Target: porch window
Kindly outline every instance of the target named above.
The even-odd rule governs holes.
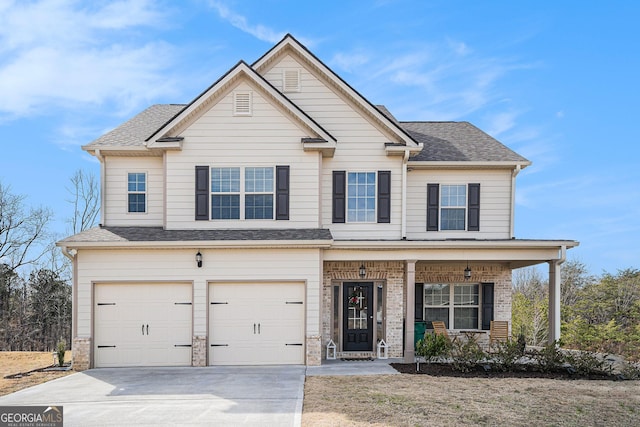
[[[431,321],[444,321],[447,328],[458,329],[479,329],[479,284],[424,284],[424,318],[427,324],[427,328],[432,328]]]

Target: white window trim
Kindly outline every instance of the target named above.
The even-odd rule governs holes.
[[[148,214],[148,191],[149,187],[148,176],[148,172],[144,171],[127,171],[125,176],[126,188],[126,209],[127,215],[144,215]],[[128,191],[129,177],[130,174],[143,174],[145,179],[145,191]],[[131,212],[129,209],[129,195],[133,194],[141,194],[145,196],[145,204],[143,212]]]
[[[426,319],[426,310],[430,308],[434,309],[445,308],[449,310],[449,320],[448,318],[449,329],[456,330],[467,330],[468,328],[455,328],[455,321],[454,312],[456,308],[476,308],[478,311],[478,322],[475,328],[470,328],[472,330],[480,330],[482,323],[482,284],[473,282],[467,283],[461,283],[458,282],[454,283],[423,283],[423,309],[422,318]],[[427,305],[426,302],[426,294],[425,287],[431,285],[449,285],[449,301],[448,305],[441,306]],[[470,305],[454,305],[455,297],[455,286],[466,286],[468,285],[473,285],[478,286],[478,304]]]
[[[346,171],[345,182],[346,180],[345,198],[346,196],[345,205],[345,222],[352,224],[372,224],[377,223],[378,197],[378,171],[368,170],[352,170],[350,171]],[[374,173],[374,203],[375,201],[373,220],[371,221],[349,221],[349,174],[351,173]]]
[[[216,195],[239,195],[239,218],[223,219],[222,218],[218,219],[211,218],[212,213],[210,213],[209,221],[221,222],[236,221],[275,221],[276,211],[276,170],[275,166],[268,165],[234,166],[228,166],[217,165],[209,167],[209,173],[214,168],[223,168],[239,169],[240,175],[240,192],[213,192],[211,186],[211,175],[209,179],[209,208],[213,209],[211,200],[211,196]],[[272,169],[273,183],[272,192],[247,192],[245,189],[246,185],[245,172],[246,168],[267,168]],[[245,218],[245,195],[272,195],[272,217],[259,219],[249,218],[250,219]]]
[[[468,206],[469,188],[468,184],[456,183],[452,183],[442,184],[441,182],[439,191],[438,210],[438,223],[439,231],[450,232],[466,232],[468,227]],[[442,200],[443,198],[443,187],[447,186],[449,187],[456,186],[461,186],[465,188],[465,201],[464,206],[443,206]],[[464,229],[442,229],[443,214],[442,216],[443,209],[462,209],[464,212],[463,219],[464,217]]]

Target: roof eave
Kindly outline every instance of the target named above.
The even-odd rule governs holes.
[[[56,243],[57,246],[70,249],[154,249],[211,248],[215,249],[234,248],[316,248],[321,249],[331,247],[333,240],[212,240],[182,241],[111,241],[99,242],[77,241],[78,242],[62,240]]]
[[[471,167],[484,168],[507,169],[512,169],[518,167],[523,169],[531,165],[531,161],[412,161],[410,158],[408,165],[410,168],[417,169],[467,169]]]

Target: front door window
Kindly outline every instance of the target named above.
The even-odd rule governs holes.
[[[343,304],[344,338],[343,347],[344,351],[372,351],[373,337],[373,283],[365,283],[356,282],[352,283],[345,283],[343,288],[344,296]]]

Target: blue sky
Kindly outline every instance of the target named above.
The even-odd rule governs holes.
[[[582,244],[569,252],[570,258],[583,262],[594,275],[630,267],[640,268],[640,128],[638,121],[640,90],[639,26],[640,3],[633,1],[602,2],[464,1],[404,1],[400,0],[303,2],[285,0],[235,1],[212,0],[146,1],[0,0],[0,181],[17,194],[24,194],[28,205],[50,207],[56,214],[53,230],[63,236],[72,210],[68,200],[69,179],[78,168],[98,174],[98,163],[79,148],[154,103],[187,103],[241,59],[251,64],[289,32],[372,103],[383,104],[400,120],[447,120],[470,121],[534,163],[517,177],[516,238],[575,239]]]

